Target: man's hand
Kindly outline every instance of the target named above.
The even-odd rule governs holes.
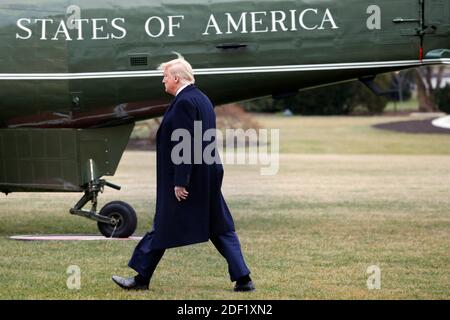
[[[178,201],[185,200],[187,199],[189,193],[188,192],[184,187],[175,186],[174,191],[175,189],[175,195]]]

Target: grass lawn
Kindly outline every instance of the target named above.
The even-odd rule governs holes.
[[[296,116],[286,118],[282,116],[269,116],[261,115],[256,117],[262,127],[280,129],[280,152],[291,154],[344,154],[349,155],[356,154],[379,155],[450,155],[450,135],[436,134],[412,134],[381,130],[371,127],[376,124],[390,122],[418,120],[407,116],[349,117],[302,117]]]
[[[55,242],[25,242],[9,240],[9,236],[21,234],[97,233],[96,223],[69,214],[68,209],[82,196],[78,194],[11,194],[0,201],[0,210],[3,219],[0,225],[0,299],[297,299],[450,299],[450,135],[416,135],[387,132],[371,128],[371,124],[402,119],[381,117],[297,117],[257,116],[262,127],[281,129],[280,170],[277,176],[261,176],[258,166],[238,166],[226,165],[223,192],[233,214],[245,257],[252,272],[257,291],[249,294],[233,294],[225,262],[210,243],[168,250],[157,269],[149,292],[125,292],[116,287],[110,279],[112,274],[131,275],[132,271],[126,266],[136,242],[132,241]],[[150,229],[155,205],[155,152],[125,152],[116,176],[111,181],[122,186],[122,191],[108,190],[100,198],[101,204],[118,199],[129,202],[138,212],[139,223],[136,235],[142,235]],[[79,265],[81,272],[81,290],[69,290],[65,284],[69,276],[66,272],[70,265]],[[381,290],[369,290],[367,269],[374,264],[381,269]]]

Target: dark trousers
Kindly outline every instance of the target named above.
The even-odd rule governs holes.
[[[242,253],[239,240],[235,232],[229,232],[222,235],[214,237],[210,239],[218,251],[226,260],[228,264],[228,268],[231,281],[235,281],[239,278],[250,274],[250,270],[246,266]],[[136,247],[130,260],[128,266],[133,269],[144,278],[149,279],[151,278],[159,262],[164,254],[165,249],[156,249],[152,248],[152,243],[154,232],[151,232],[146,234]]]

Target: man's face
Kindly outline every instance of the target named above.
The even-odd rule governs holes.
[[[164,71],[164,77],[162,82],[164,83],[165,87],[165,91],[170,94],[175,96],[179,86],[179,78],[175,76],[173,76],[169,71],[167,67]]]

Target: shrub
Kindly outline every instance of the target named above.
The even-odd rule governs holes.
[[[379,114],[383,112],[387,105],[389,97],[393,97],[397,90],[394,90],[392,79],[392,75],[381,75],[377,77],[377,85],[383,93],[387,93],[390,95],[378,96],[361,83],[357,81],[341,83],[303,91],[296,96],[277,100],[270,98],[265,98],[241,103],[246,110],[254,112],[266,112],[270,113],[279,112],[287,109],[291,110],[294,114],[307,115],[346,115],[350,114],[357,108],[366,113],[373,114]]]
[[[445,88],[439,89],[435,91],[435,99],[436,103],[441,111],[450,114],[450,86],[448,83]]]

